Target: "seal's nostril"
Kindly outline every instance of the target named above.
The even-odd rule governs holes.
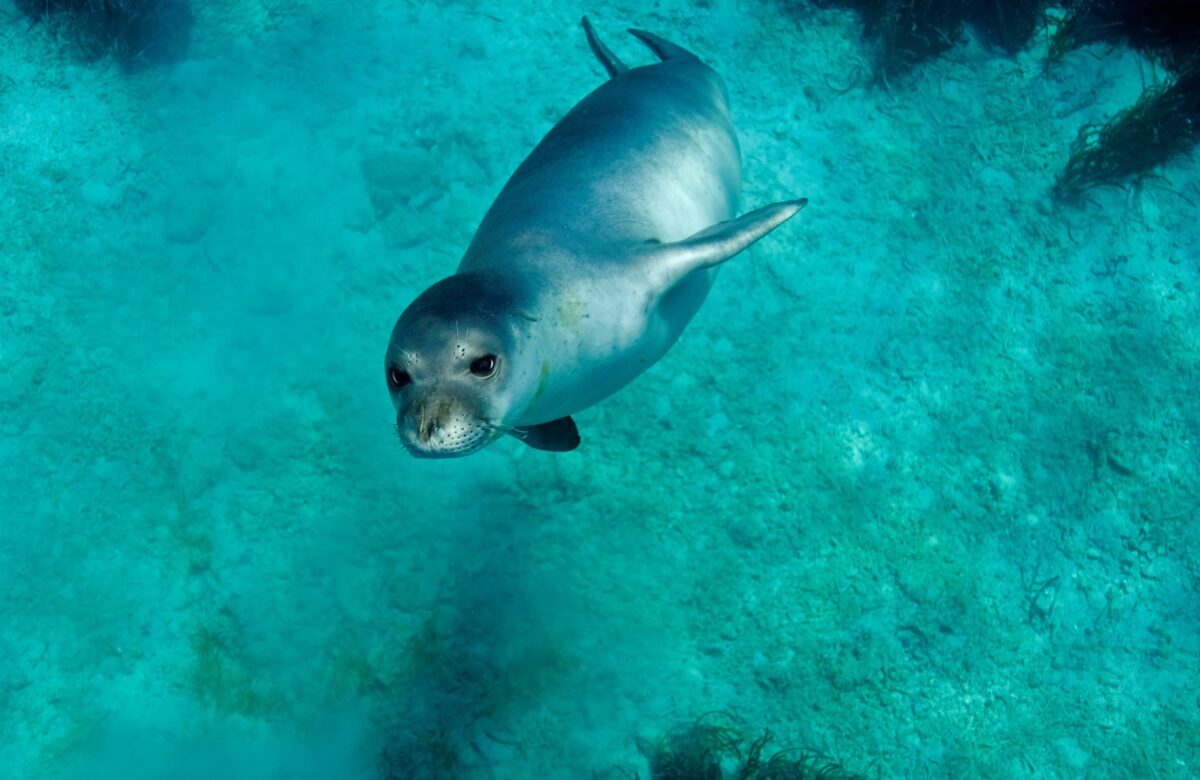
[[[428,443],[433,433],[437,429],[436,420],[436,415],[429,407],[428,403],[418,403],[412,411],[417,437],[422,443]]]

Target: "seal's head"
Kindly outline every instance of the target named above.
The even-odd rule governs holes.
[[[426,290],[404,311],[394,327],[385,360],[386,381],[397,413],[396,430],[407,450],[417,457],[454,457],[474,453],[503,434],[518,398],[516,390],[524,365],[517,346],[520,334],[513,315],[515,297],[507,281],[492,274],[464,273],[446,278]]]

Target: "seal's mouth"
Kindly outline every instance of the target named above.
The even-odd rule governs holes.
[[[496,429],[486,421],[469,414],[460,406],[449,401],[417,403],[397,416],[396,429],[399,438],[409,453],[418,458],[448,458],[465,456],[480,450],[498,436]]]
[[[403,430],[399,430],[399,436],[406,450],[415,457],[429,459],[445,459],[466,456],[478,451],[489,443],[490,439],[484,430],[480,429],[478,434],[448,442],[422,442],[405,434]]]

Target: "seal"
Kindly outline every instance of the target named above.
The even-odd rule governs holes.
[[[581,438],[571,416],[619,390],[661,358],[677,340],[710,291],[719,266],[799,212],[806,199],[778,202],[736,217],[741,185],[740,151],[722,78],[692,53],[649,32],[629,30],[659,58],[656,64],[629,68],[600,41],[585,16],[582,22],[589,46],[610,77],[559,120],[512,175],[484,217],[455,274],[433,284],[404,310],[393,329],[385,358],[386,381],[395,408],[397,434],[410,453],[423,458],[470,455],[507,433],[540,450],[565,451],[578,447]]]

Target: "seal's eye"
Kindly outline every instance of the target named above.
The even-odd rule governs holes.
[[[478,377],[489,377],[494,373],[496,365],[496,356],[489,354],[475,359],[470,366],[471,373]]]
[[[389,387],[393,390],[399,390],[411,382],[411,378],[408,373],[395,366],[388,367],[387,378]]]

